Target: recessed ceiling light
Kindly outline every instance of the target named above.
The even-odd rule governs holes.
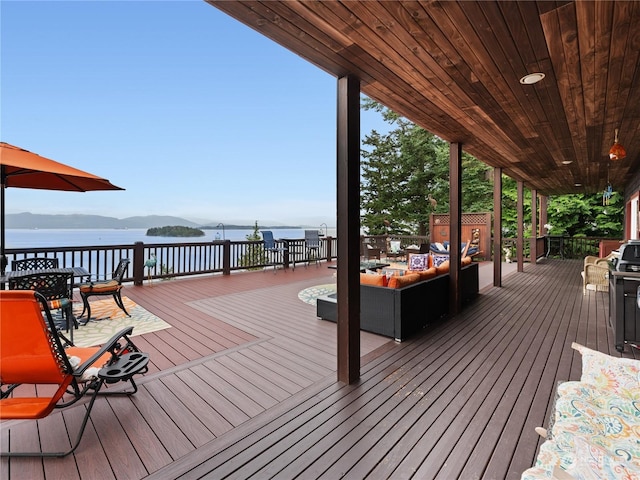
[[[540,72],[535,72],[537,73],[531,73],[524,76],[520,79],[520,83],[525,85],[529,85],[534,84],[540,81],[545,78],[545,74]]]
[[[583,185],[580,183],[575,183],[574,186],[576,187],[580,187]]]
[[[565,160],[561,162],[564,165],[569,165],[574,162],[570,160]]]

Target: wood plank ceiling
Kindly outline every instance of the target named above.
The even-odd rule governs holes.
[[[628,1],[317,1],[282,1],[206,0],[212,5],[337,77],[349,74],[359,77],[362,92],[449,142],[462,142],[464,149],[492,167],[502,167],[505,173],[546,195],[603,191],[609,180],[615,189],[624,189],[640,163],[640,2]],[[616,127],[628,158],[615,162],[608,160]],[[531,72],[543,72],[546,77],[535,85],[521,85],[520,78]]]

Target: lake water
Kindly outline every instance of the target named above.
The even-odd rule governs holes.
[[[146,236],[147,229],[7,229],[5,233],[6,248],[72,247],[107,245],[130,245],[136,242],[151,243],[176,243],[205,242],[223,238],[223,230],[203,230],[206,236],[189,238],[179,237],[166,237]],[[304,229],[281,229],[271,228],[275,238],[292,238],[299,239],[304,238]],[[252,234],[253,230],[247,229],[225,229],[224,238],[228,240],[237,241],[246,240],[246,236]],[[327,229],[327,235],[335,236],[335,229]]]

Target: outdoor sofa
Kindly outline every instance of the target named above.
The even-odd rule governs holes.
[[[405,340],[425,327],[438,321],[448,314],[449,300],[449,273],[443,273],[431,278],[395,288],[360,283],[360,297],[361,329],[370,332],[393,338],[397,341]],[[462,267],[461,275],[462,281],[462,300],[464,305],[474,299],[479,290],[478,263],[474,262]],[[337,322],[337,294],[332,294],[317,298],[317,316],[323,319]]]

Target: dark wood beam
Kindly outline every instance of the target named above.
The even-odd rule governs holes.
[[[450,179],[450,196],[449,200],[450,210],[450,254],[449,289],[450,293],[449,302],[449,311],[452,316],[460,312],[462,308],[461,289],[461,267],[460,263],[461,257],[461,228],[462,210],[461,191],[462,143],[450,143],[450,159],[449,163]]]
[[[531,192],[532,199],[531,208],[531,238],[530,253],[531,263],[534,264],[536,263],[537,255],[537,247],[538,225],[538,197],[536,189],[532,189]]]
[[[501,287],[502,271],[502,265],[501,261],[502,253],[502,168],[493,168],[494,178],[493,207],[494,216],[493,223],[493,252],[494,278],[493,285],[497,287]]]
[[[338,326],[337,365],[338,381],[350,384],[356,382],[360,374],[360,292],[359,277],[360,181],[360,81],[352,75],[338,78],[337,130],[337,264]]]
[[[517,236],[516,240],[517,250],[517,272],[523,272],[524,268],[524,244],[523,240],[524,232],[524,185],[522,181],[517,181]]]

